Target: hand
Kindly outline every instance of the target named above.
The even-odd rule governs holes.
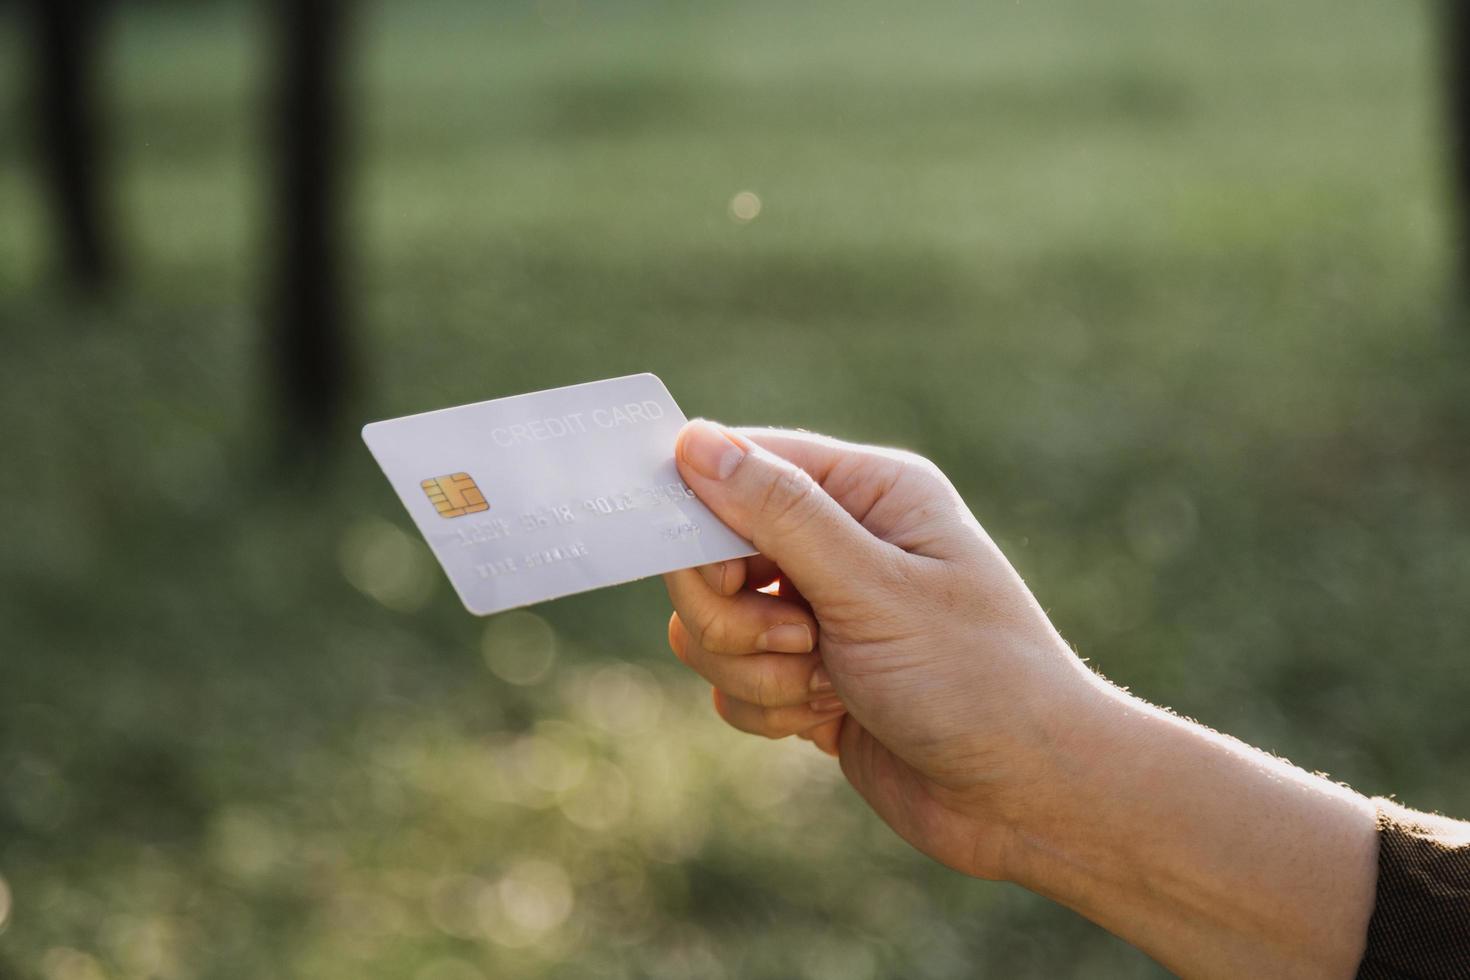
[[[1191,977],[1347,977],[1361,960],[1373,900],[1377,850],[1373,803],[1341,786],[1131,697],[1092,674],[1062,641],[1020,579],[937,468],[917,456],[796,433],[726,429],[696,421],[682,430],[675,450],[680,471],[697,496],[760,551],[759,557],[668,575],[675,612],[669,631],[674,652],[715,686],[717,711],[736,728],[775,737],[802,733],[839,756],[844,774],[881,817],[918,849],[962,872],[1013,881],[1065,904],[1142,949],[1172,971]]]
[[[1054,746],[1064,739],[1057,722],[1096,694],[1090,673],[1062,641],[1028,590],[937,467],[916,455],[793,432],[725,429],[697,420],[682,430],[675,450],[680,472],[700,499],[759,550],[760,556],[670,574],[665,578],[675,610],[669,626],[669,642],[679,658],[712,683],[718,714],[739,730],[775,737],[801,734],[839,757],[844,774],[880,816],[914,846],[957,870],[983,877],[1006,877],[1006,854],[1023,809],[1037,804]]]

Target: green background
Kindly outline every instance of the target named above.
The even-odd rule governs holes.
[[[920,450],[948,472],[1075,647],[1120,685],[1368,792],[1468,815],[1470,523],[1466,327],[1451,315],[1450,240],[1432,7],[1351,0],[704,3],[382,3],[360,9],[353,32],[352,300],[361,373],[352,419],[363,421],[635,371],[658,372],[690,415],[806,428]],[[0,898],[4,978],[785,978],[1158,976],[1144,956],[1043,899],[936,868],[893,839],[810,745],[742,738],[713,718],[705,690],[666,653],[662,587],[645,581],[481,622],[463,612],[349,425],[299,474],[275,465],[261,298],[268,266],[268,27],[253,4],[126,6],[114,20],[107,67],[126,289],[105,304],[71,303],[49,277],[48,233],[24,124],[22,40],[13,15],[0,24],[0,296]],[[760,196],[755,220],[734,221],[729,202],[742,190]]]

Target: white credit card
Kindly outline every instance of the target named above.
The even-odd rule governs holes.
[[[503,398],[368,424],[362,436],[470,612],[484,615],[679,569],[754,554],[753,548],[715,517],[680,479],[674,459],[675,437],[686,419],[659,378],[641,374]]]

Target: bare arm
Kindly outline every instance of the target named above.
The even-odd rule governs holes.
[[[1174,716],[1099,681],[1087,705],[1068,726],[1054,756],[1055,775],[1014,828],[1006,876],[1073,909],[1135,945],[1172,970],[1191,977],[1353,977],[1362,957],[1377,875],[1375,805],[1354,792],[1189,721]]]
[[[679,658],[714,684],[716,710],[734,727],[773,738],[798,734],[837,756],[848,780],[886,822],[924,853],[973,876],[1011,880],[1080,912],[1186,977],[1352,977],[1362,959],[1375,899],[1378,848],[1374,803],[1347,789],[1132,697],[1093,674],[1060,638],[1029,591],[939,471],[920,457],[796,433],[729,430],[694,422],[681,435],[677,456],[688,485],[727,523],[754,542],[762,556],[671,574],[670,642]]]

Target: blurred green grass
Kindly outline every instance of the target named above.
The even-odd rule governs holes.
[[[627,372],[657,371],[691,415],[810,428],[924,451],[946,468],[1077,648],[1119,684],[1365,790],[1469,815],[1465,584],[1470,573],[1465,353],[1450,316],[1431,16],[1422,6],[1065,0],[1051,5],[545,3],[376,5],[355,24],[354,298],[366,375],[355,412],[365,420]],[[4,977],[750,977],[1157,976],[1143,956],[1039,899],[937,870],[894,841],[806,745],[753,743],[722,729],[664,649],[661,587],[646,582],[480,623],[461,611],[355,438],[324,448],[316,478],[284,478],[270,466],[269,393],[260,369],[266,34],[253,6],[126,7],[109,53],[128,292],[106,306],[66,305],[46,283],[46,235],[23,139],[0,140],[0,449],[0,875],[13,899],[0,949]],[[20,105],[20,37],[0,33],[0,99]],[[759,217],[734,222],[728,203],[741,190],[760,195]]]

